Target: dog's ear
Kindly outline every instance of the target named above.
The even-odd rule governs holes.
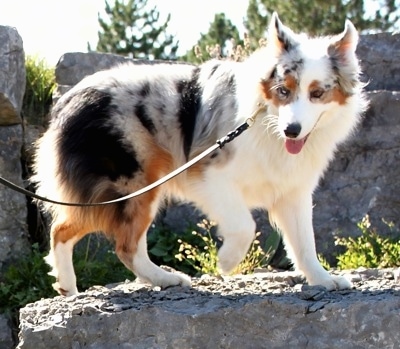
[[[268,42],[267,40],[268,45],[274,46],[277,50],[279,54],[283,51],[289,52],[296,44],[296,40],[294,38],[294,34],[292,30],[282,24],[276,12],[275,11],[272,15],[268,31]]]
[[[357,75],[359,74],[358,60],[355,53],[358,41],[358,32],[352,23],[348,19],[345,24],[345,28],[342,33],[331,38],[328,47],[327,52],[333,68],[337,76],[337,81],[342,89],[350,93],[358,83]]]
[[[356,29],[350,20],[346,20],[344,31],[340,34],[333,37],[331,42],[328,48],[328,54],[329,56],[338,60],[343,63],[348,63],[349,58],[353,58],[355,53],[358,42],[358,33]]]

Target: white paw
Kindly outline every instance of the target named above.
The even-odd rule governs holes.
[[[60,282],[57,282],[52,284],[53,288],[61,295],[66,296],[70,296],[78,294],[78,290],[75,285],[71,286],[62,286]]]
[[[331,275],[327,273],[327,274],[322,277],[318,278],[313,278],[312,280],[308,280],[309,285],[320,285],[325,287],[328,291],[337,290],[341,290],[348,289],[352,288],[352,284],[346,277],[342,276]]]
[[[173,273],[168,273],[168,278],[164,278],[160,283],[158,286],[165,288],[171,286],[177,286],[190,287],[191,285],[191,281],[190,277],[184,274],[175,272]]]
[[[167,272],[161,269],[159,270],[162,271],[156,274],[158,275],[153,275],[151,278],[143,276],[139,276],[139,280],[149,283],[153,286],[158,286],[162,288],[166,288],[172,286],[176,286],[191,287],[191,281],[190,277],[185,274],[177,272]]]

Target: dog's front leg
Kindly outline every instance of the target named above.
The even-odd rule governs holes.
[[[312,285],[320,285],[325,286],[328,290],[343,289],[351,288],[351,283],[344,277],[330,275],[321,265],[318,260],[316,252],[314,235],[312,223],[312,199],[311,195],[305,192],[291,192],[290,194],[277,201],[269,211],[270,219],[276,226],[282,234],[288,254],[297,269],[304,273],[309,284]]]

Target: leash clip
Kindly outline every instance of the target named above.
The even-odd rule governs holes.
[[[257,105],[258,107],[249,118],[246,119],[246,124],[247,122],[248,127],[252,127],[254,125],[255,121],[256,118],[259,113],[265,110],[266,110],[267,107],[265,103],[263,103],[259,102]]]

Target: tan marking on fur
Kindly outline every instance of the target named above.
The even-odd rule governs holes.
[[[188,174],[189,178],[197,180],[202,177],[205,170],[205,167],[210,163],[209,159],[208,161],[201,161],[195,164],[191,167],[188,170]]]
[[[130,199],[125,207],[124,214],[129,219],[123,224],[114,220],[109,227],[113,234],[116,244],[115,250],[119,258],[126,267],[134,272],[133,257],[135,253],[140,239],[147,231],[154,217],[151,211],[152,205],[157,199],[160,188],[156,188],[134,199]],[[168,173],[172,170],[173,158],[167,151],[158,146],[149,144],[149,153],[152,154],[145,162],[143,170],[144,171],[145,185],[149,185]]]
[[[266,80],[262,80],[260,84],[261,92],[265,99],[272,101],[272,103],[276,106],[279,104],[276,97],[276,93],[275,95],[272,90],[273,85],[273,81],[270,79]]]
[[[297,81],[292,75],[288,74],[285,77],[284,86],[291,91],[292,95],[293,94],[296,92],[297,86],[298,86]]]
[[[134,273],[133,258],[137,250],[138,242],[144,233],[145,235],[153,219],[150,214],[150,203],[140,200],[143,205],[142,207],[138,201],[130,223],[120,224],[114,228],[115,248],[116,254],[124,265]]]
[[[309,86],[309,93],[318,89],[321,89],[325,91],[324,95],[318,100],[318,102],[326,104],[333,102],[337,102],[339,105],[343,105],[346,103],[347,99],[349,96],[337,86],[329,90],[326,90],[322,87],[320,82],[316,80],[314,80]]]
[[[144,170],[146,180],[147,180],[148,184],[152,183],[159,179],[173,170],[173,166],[174,162],[172,155],[167,151],[159,146],[153,145],[150,151],[152,155],[150,157],[146,162]]]
[[[284,83],[280,86],[284,87],[290,91],[290,94],[287,99],[280,99],[276,91],[276,87],[274,82],[272,79],[264,80],[260,83],[261,87],[261,91],[263,95],[266,99],[271,101],[274,106],[277,107],[281,105],[285,105],[291,103],[293,100],[293,96],[295,96],[298,86],[297,81],[294,77],[288,74],[285,77]]]
[[[322,88],[320,82],[316,80],[315,80],[311,82],[308,89],[309,91],[310,92],[317,89],[321,89]]]
[[[79,241],[83,236],[87,234],[87,230],[73,223],[62,223],[60,224],[54,223],[51,230],[52,243],[53,249],[59,243],[65,243],[70,240],[72,240],[75,242]]]
[[[349,95],[337,87],[335,87],[332,91],[332,101],[334,101],[338,103],[339,105],[343,105],[346,104],[348,96]]]

